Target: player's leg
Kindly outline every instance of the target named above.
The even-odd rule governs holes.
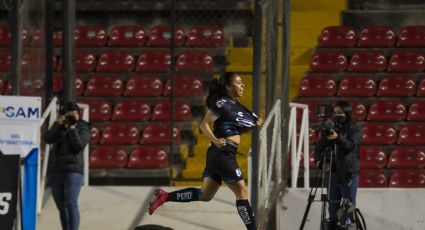
[[[243,179],[232,184],[228,184],[228,187],[232,190],[236,197],[236,204],[237,210],[247,229],[250,230],[255,230],[256,226],[254,214],[251,206],[248,199],[248,190]]]

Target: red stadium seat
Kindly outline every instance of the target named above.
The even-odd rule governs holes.
[[[392,152],[389,158],[388,165],[389,168],[425,168],[425,148],[423,147],[396,147]]]
[[[95,55],[93,53],[86,51],[77,50],[75,54],[75,64],[76,72],[90,72],[94,71],[97,63]],[[60,60],[56,71],[60,71],[62,68],[62,64],[63,60],[61,58]]]
[[[96,70],[102,72],[131,72],[134,70],[135,64],[135,59],[130,53],[126,51],[109,51],[104,53],[99,57],[99,58]]]
[[[128,168],[136,168],[153,169],[164,168],[168,167],[169,163],[168,160],[168,154],[164,149],[160,147],[144,146],[139,146],[138,148],[134,149],[131,153],[128,164]]]
[[[370,106],[369,111],[367,118],[367,120],[372,121],[401,121],[405,119],[407,110],[405,105],[399,100],[379,100],[381,101],[376,101]]]
[[[138,99],[140,100],[126,99],[128,100],[121,101],[116,104],[112,115],[112,120],[117,121],[145,121],[149,119],[151,114],[151,109],[149,105],[143,100]]]
[[[100,169],[123,168],[127,165],[128,157],[128,156],[124,148],[120,147],[108,146],[100,146],[91,150],[90,157],[90,168],[96,169]]]
[[[0,72],[10,72],[11,70],[11,56],[9,51],[0,51]]]
[[[416,91],[416,96],[425,96],[425,78],[421,80],[418,86],[417,93]]]
[[[142,136],[140,140],[140,144],[155,145],[168,145],[170,142],[170,126],[167,124],[148,124],[150,125],[146,126],[143,132]],[[181,135],[179,129],[175,128],[174,126],[173,133],[173,143],[176,144],[180,144],[181,142]]]
[[[33,51],[31,51],[27,53],[23,53],[22,58],[21,64],[21,68],[25,73],[25,71],[30,72],[45,72],[45,53]],[[53,56],[53,66],[55,67],[58,65],[56,56]]]
[[[62,78],[60,74],[55,74],[53,80],[53,92],[55,93],[59,93],[61,92],[63,87],[63,83]],[[76,96],[81,96],[84,92],[84,83],[82,79],[78,77],[76,79],[75,88],[76,92]]]
[[[0,25],[0,46],[4,46],[6,47],[11,45],[11,35],[10,26],[6,25],[2,25],[1,27]],[[28,30],[24,29],[23,29],[21,33],[22,41],[22,46],[28,46],[30,42],[30,35]]]
[[[136,71],[139,72],[166,72],[170,71],[171,57],[170,53],[166,51],[146,51],[139,56],[136,66]]]
[[[384,151],[383,147],[375,147],[369,146],[367,147],[365,146],[360,148],[360,165],[362,169],[366,169],[383,168],[387,165],[387,157]]]
[[[7,80],[0,78],[0,95],[3,95],[5,93],[7,86]]]
[[[366,48],[383,47],[392,47],[396,44],[396,40],[397,40],[395,32],[391,28],[387,26],[374,25],[372,26],[368,26],[364,27],[362,31],[360,32],[357,44],[358,47]]]
[[[102,135],[100,142],[102,144],[124,144],[122,145],[131,144],[136,144],[138,143],[140,138],[140,134],[138,129],[135,125],[131,124],[124,124],[120,123],[120,124],[113,123],[109,125],[103,130]]]
[[[53,42],[54,46],[62,46],[62,34],[63,34],[61,30],[57,29],[56,29],[53,34]],[[74,38],[75,40],[75,37]]]
[[[361,121],[365,120],[367,116],[367,111],[368,113],[366,106],[362,103],[356,100],[356,101],[347,100],[352,108],[354,119],[355,117],[356,121]]]
[[[397,138],[397,133],[395,129],[391,124],[385,123],[368,123],[363,126],[362,130],[363,134],[363,144],[368,145],[376,145],[393,144],[396,142]]]
[[[95,99],[88,99],[84,98],[79,100],[81,103],[88,104],[89,106],[89,120],[92,121],[107,121],[111,118],[112,108],[111,103],[106,100],[102,99],[101,100]]]
[[[24,74],[21,78],[19,82],[20,95],[25,96],[42,96],[44,93],[44,82],[45,80],[43,74],[31,75]]]
[[[332,76],[321,76],[310,75],[303,77],[299,87],[298,95],[302,97],[314,97],[316,96],[321,97],[334,96],[336,93],[337,88],[335,80]]]
[[[75,31],[75,42],[76,46],[102,46],[106,45],[108,39],[106,29],[101,26],[97,25],[78,25]]]
[[[122,93],[124,88],[122,80],[117,76],[107,75],[95,75],[88,81],[84,94],[87,96],[120,96]]]
[[[4,95],[12,95],[12,90],[13,90],[10,79],[7,83],[6,89],[4,93]]]
[[[190,103],[184,100],[175,99],[174,104],[174,119],[177,121],[190,121],[192,120],[192,116]],[[169,121],[170,119],[170,104],[171,104],[169,99],[161,99],[155,106],[153,110],[151,120],[154,121]]]
[[[223,29],[216,25],[194,25],[194,26],[190,28],[187,36],[187,40],[186,45],[189,47],[220,47],[224,46],[224,34]]]
[[[148,33],[148,39],[146,45],[152,47],[169,47],[171,44],[171,29],[170,25],[159,25],[150,29]],[[174,40],[174,45],[178,47],[183,46],[185,42],[185,36],[184,31],[181,27],[177,26],[175,27]]]
[[[159,77],[153,76],[134,76],[128,80],[126,84],[126,87],[124,92],[124,96],[160,96],[163,90],[163,84]]]
[[[345,77],[340,81],[337,95],[339,96],[346,97],[368,97],[375,96],[377,88],[377,85],[374,80],[370,75],[350,75]]]
[[[387,70],[390,72],[422,72],[425,68],[425,57],[421,52],[399,51],[400,52],[395,52],[391,57],[388,66]]]
[[[91,129],[90,140],[90,144],[95,144],[99,143],[101,136],[101,134],[99,130],[96,126],[92,126]]]
[[[416,100],[410,105],[409,110],[407,116],[407,120],[410,121],[425,121],[425,100]]]
[[[425,172],[420,170],[402,169],[394,172],[392,176],[390,178],[389,187],[396,188],[425,188]]]
[[[385,97],[392,96],[403,97],[407,97],[414,96],[416,92],[416,84],[414,78],[411,76],[385,76],[380,82],[378,87],[377,96]]]
[[[206,52],[202,51],[186,51],[186,52],[179,55],[177,59],[176,68],[177,71],[193,71],[210,72],[214,70],[214,64],[213,57]]]
[[[305,104],[308,106],[309,120],[311,122],[317,122],[318,120],[318,118],[316,114],[316,109],[319,104],[321,104],[326,103],[320,100],[308,99],[302,98],[296,99],[295,103]],[[297,110],[297,121],[300,122],[302,117],[302,110]]]
[[[359,51],[354,53],[353,53],[348,66],[348,71],[353,72],[384,72],[387,67],[387,61],[382,51]]]
[[[203,88],[202,82],[200,78],[196,76],[192,75],[175,75],[174,78],[174,95],[177,96],[203,96],[204,93]],[[169,96],[171,88],[171,79],[167,80],[166,85],[164,91],[164,96]]]
[[[325,28],[324,28],[321,33],[318,39],[318,46],[321,47],[354,47],[356,42],[356,34],[355,30],[351,27],[347,26],[329,26]]]
[[[133,25],[128,25],[126,26],[118,26],[114,27],[111,31],[109,40],[108,44],[109,46],[124,47],[137,47],[144,46],[146,41],[146,36],[145,32],[141,26]]]
[[[347,66],[347,59],[342,53],[334,51],[322,51],[314,54],[311,61],[310,66],[310,71],[315,72],[342,72],[346,70]]]
[[[405,125],[400,129],[400,131],[398,139],[397,144],[406,145],[425,145],[425,124],[421,123],[414,124],[410,123]]]
[[[407,26],[403,28],[400,32],[399,37],[397,44],[398,46],[403,47],[425,47],[425,26],[420,25],[416,26]]]
[[[384,188],[388,187],[388,179],[384,173],[382,169],[364,169],[360,171],[360,174],[359,187],[366,188]]]
[[[76,96],[80,96],[83,95],[83,94],[85,90],[85,86],[84,82],[81,78],[77,77],[76,80]]]

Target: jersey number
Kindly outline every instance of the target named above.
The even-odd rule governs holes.
[[[4,215],[8,213],[10,205],[9,204],[9,200],[10,202],[12,198],[12,194],[10,193],[0,193],[0,215]]]

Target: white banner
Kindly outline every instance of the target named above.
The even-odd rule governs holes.
[[[18,154],[24,157],[34,148],[38,147],[39,133],[39,122],[42,114],[41,107],[41,97],[6,96],[0,96],[0,151],[4,154]]]

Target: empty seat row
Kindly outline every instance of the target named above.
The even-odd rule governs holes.
[[[385,71],[392,72],[423,72],[425,69],[425,57],[422,52],[414,51],[397,51],[393,53],[388,61],[386,57],[382,51],[374,50],[369,50],[365,51],[360,51],[354,52],[350,59],[341,52],[337,51],[318,51],[313,56],[310,65],[310,71],[315,72],[341,72],[345,71],[354,72],[381,72]]]
[[[382,169],[370,169],[366,170],[360,170],[360,176],[359,187],[368,188],[384,188],[388,187],[395,188],[425,188],[425,173],[423,170],[409,169],[404,169],[396,170],[388,177]]]
[[[77,72],[134,72],[169,72],[171,69],[171,57],[170,52],[154,50],[142,52],[137,59],[127,51],[108,51],[100,55],[98,60],[92,52],[81,50],[77,50],[75,56],[75,68]],[[214,71],[214,61],[211,55],[204,51],[186,51],[177,56],[175,69],[178,71],[186,71],[209,72]],[[44,68],[44,54],[32,52],[23,54],[22,59],[22,71],[42,72]],[[0,51],[0,72],[11,72],[11,55],[9,51]],[[58,57],[54,56],[54,65],[56,70],[60,71],[62,67],[62,60]]]
[[[353,28],[349,26],[330,26],[323,29],[318,39],[318,43],[319,47],[364,47],[368,48],[377,47],[391,47],[395,46],[402,47],[425,47],[425,26],[421,25],[407,26],[401,29],[400,33],[397,35],[395,31],[389,26],[377,25],[371,25],[365,27],[358,32]]]
[[[99,146],[91,149],[89,162],[90,168],[95,169],[104,169],[123,168],[146,169],[151,169],[166,168],[169,164],[167,151],[160,147],[156,146],[145,146],[141,145],[131,150],[128,156],[126,149],[120,146]]]
[[[80,25],[76,27],[74,39],[77,46],[100,46],[133,47],[147,46],[150,47],[169,47],[171,43],[171,27],[168,25],[160,25],[152,27],[147,33],[141,26],[135,25],[128,25],[116,26],[110,31],[109,36],[106,27],[98,25]],[[217,25],[195,25],[188,29],[187,38],[184,30],[180,26],[176,26],[174,34],[174,45],[180,47],[185,45],[189,47],[220,47],[224,46],[224,33],[222,28]],[[22,42],[24,46],[32,45],[37,46],[44,44],[44,36],[39,29],[34,31],[31,38],[30,34],[27,29],[22,31]],[[11,35],[9,26],[0,26],[0,46],[10,46]],[[62,31],[56,30],[53,36],[53,44],[56,46],[62,46]]]
[[[418,100],[412,101],[411,105],[407,105],[399,100],[395,99],[388,99],[384,100],[378,100],[371,102],[369,108],[363,103],[358,101],[350,100],[348,101],[352,107],[354,118],[358,121],[401,121],[405,120],[410,121],[425,121],[425,100]],[[315,113],[316,109],[319,104],[323,104],[323,102],[319,100],[301,98],[296,100],[296,103],[307,104],[309,108],[309,120],[312,122],[316,122],[319,120]],[[300,111],[297,115],[297,120],[300,121],[302,115]]]
[[[91,129],[91,136],[90,140],[91,144],[95,144],[108,145],[127,145],[141,144],[148,145],[168,145],[170,141],[170,125],[162,123],[158,123],[150,124],[143,129],[143,131],[139,131],[139,128],[135,124],[129,123],[112,123],[104,128],[102,132],[95,126]],[[173,130],[173,140],[172,138],[174,144],[180,144],[182,139],[180,131],[178,128],[174,127]]]
[[[171,106],[170,99],[160,99],[152,108],[144,99],[127,99],[119,101],[113,107],[111,102],[105,99],[91,99],[83,98],[78,101],[89,105],[89,117],[90,121],[126,121],[134,122],[139,121],[170,121],[170,116]],[[192,121],[192,115],[190,102],[182,99],[174,99],[174,110],[173,115],[175,121]]]
[[[305,97],[329,97],[333,96],[350,97],[370,97],[374,96],[387,97],[402,97],[421,96],[425,96],[425,78],[422,79],[417,83],[414,77],[408,75],[404,76],[398,76],[390,75],[384,76],[382,80],[378,81],[369,75],[348,75],[343,77],[338,83],[335,78],[329,75],[322,75],[318,76],[313,74],[307,74],[302,80],[299,87],[298,96]]]

